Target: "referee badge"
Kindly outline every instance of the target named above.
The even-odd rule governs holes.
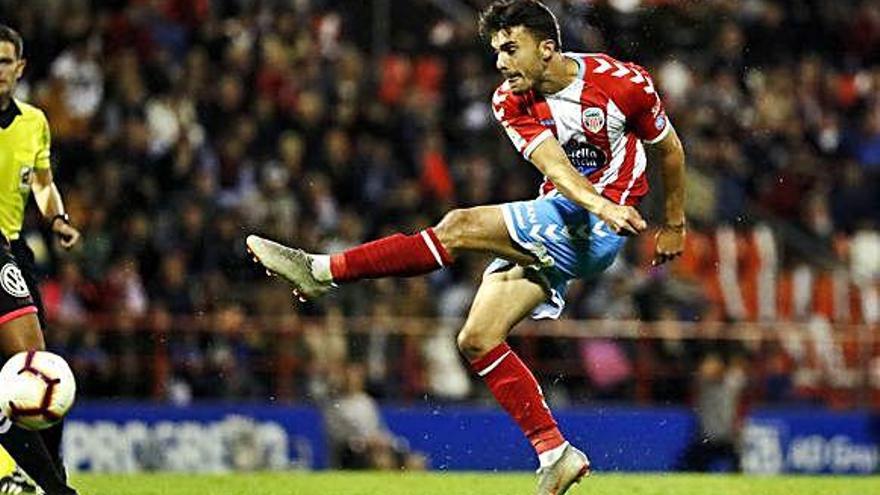
[[[14,297],[19,298],[29,297],[30,293],[20,269],[14,263],[6,263],[0,270],[0,285],[6,292]]]

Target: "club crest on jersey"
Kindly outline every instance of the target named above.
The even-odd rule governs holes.
[[[0,286],[9,294],[17,298],[24,298],[30,296],[30,292],[19,268],[12,263],[6,263],[0,270]]]
[[[582,120],[585,128],[592,133],[597,133],[604,127],[605,121],[605,116],[603,110],[597,107],[589,107],[584,110],[582,114]]]

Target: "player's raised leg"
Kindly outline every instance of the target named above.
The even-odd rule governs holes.
[[[296,287],[302,296],[312,298],[324,294],[336,283],[393,276],[414,276],[428,273],[451,264],[458,254],[465,251],[487,252],[515,262],[529,264],[536,260],[511,241],[500,206],[481,206],[472,208],[452,210],[434,227],[409,235],[400,233],[357,246],[340,253],[328,255],[312,254],[253,235],[247,237],[248,249],[269,272],[280,276]]]
[[[560,431],[544,398],[540,386],[532,373],[505,341],[512,328],[548,297],[548,287],[536,272],[521,266],[513,266],[509,270],[485,275],[474,301],[465,324],[458,336],[457,342],[460,350],[470,362],[473,370],[483,379],[498,402],[509,414],[532,444],[540,460],[538,495],[561,495],[590,471],[587,456],[569,444]]]
[[[49,495],[62,495],[77,494],[74,490],[67,485],[54,462],[39,433],[20,428],[0,414],[0,444],[26,473]],[[41,329],[33,306],[27,306],[8,313],[4,316],[0,316],[0,357],[7,358],[19,352],[31,350],[44,350],[45,346]],[[33,307],[34,311],[27,311]]]

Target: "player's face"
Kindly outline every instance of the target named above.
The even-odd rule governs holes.
[[[11,95],[19,78],[21,77],[25,62],[16,56],[14,45],[10,42],[0,41],[0,95],[5,96]]]
[[[493,34],[490,42],[496,53],[496,67],[506,79],[511,89],[515,93],[525,92],[534,87],[541,81],[547,65],[546,63],[553,49],[552,42],[541,43],[525,28],[521,26],[516,26],[510,29],[500,30]]]

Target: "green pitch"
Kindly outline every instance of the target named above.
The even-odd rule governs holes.
[[[526,474],[454,473],[355,473],[345,472],[305,473],[292,472],[224,475],[157,475],[149,474],[124,476],[94,475],[76,475],[72,480],[82,495],[262,495],[267,494],[298,495],[492,495],[531,494],[535,483],[534,477]],[[880,477],[758,477],[710,475],[630,475],[597,473],[568,492],[573,495],[833,495],[859,495],[880,494]]]

